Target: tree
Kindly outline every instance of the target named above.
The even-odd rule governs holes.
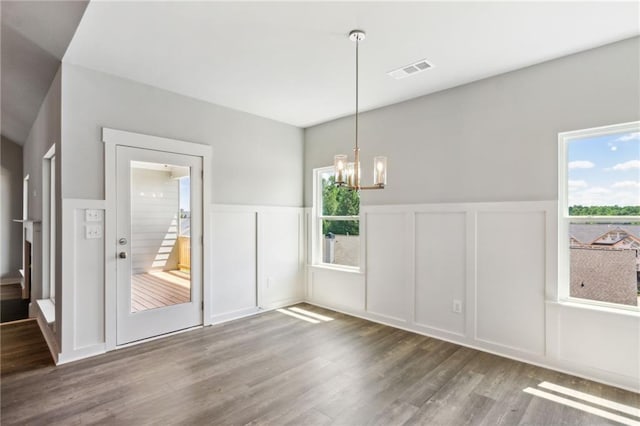
[[[576,205],[569,207],[569,215],[572,216],[640,216],[640,206],[620,206],[616,205],[610,206],[588,206]]]
[[[323,179],[322,191],[323,203],[323,215],[332,216],[355,216],[359,215],[359,206],[360,202],[358,192],[341,188],[336,185],[334,175],[327,179]],[[337,235],[359,235],[359,220],[323,220],[323,234],[325,235],[330,232]]]

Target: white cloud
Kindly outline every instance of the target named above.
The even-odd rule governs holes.
[[[623,135],[615,140],[619,141],[623,141],[640,140],[640,132],[634,132]]]
[[[637,190],[633,189],[631,191],[626,188],[622,188],[610,189],[602,187],[595,187],[582,190],[569,190],[569,205],[597,206],[606,205],[611,205],[628,206],[626,205],[636,206],[640,206],[640,198]]]
[[[579,188],[583,188],[588,186],[587,183],[583,180],[569,180],[568,182],[568,186],[570,189]]]
[[[634,181],[628,180],[630,181],[620,181],[613,183],[611,187],[614,188],[640,188],[640,181]]]
[[[616,151],[617,149],[617,147],[615,146],[611,146],[611,151]]]
[[[571,169],[583,169],[592,168],[596,165],[594,163],[590,161],[579,160],[577,161],[572,161],[568,163],[568,168]]]
[[[631,160],[626,162],[617,164],[613,167],[613,170],[622,171],[633,169],[640,168],[640,160]]]

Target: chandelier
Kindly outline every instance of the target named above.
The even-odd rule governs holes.
[[[350,40],[354,41],[356,45],[356,64],[355,68],[356,74],[355,83],[355,136],[354,159],[353,163],[348,161],[348,156],[343,154],[335,155],[334,160],[334,164],[335,182],[337,186],[356,191],[374,189],[384,189],[387,181],[387,159],[383,156],[378,156],[374,158],[373,186],[360,186],[361,173],[360,164],[360,153],[358,137],[359,101],[359,42],[365,39],[365,32],[361,30],[352,30],[349,34]]]

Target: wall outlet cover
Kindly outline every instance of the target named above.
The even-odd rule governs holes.
[[[102,210],[94,209],[86,209],[85,212],[85,221],[90,222],[98,222],[102,221]]]
[[[100,225],[86,225],[85,228],[85,239],[98,239],[102,238],[102,226]]]

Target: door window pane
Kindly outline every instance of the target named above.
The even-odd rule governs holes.
[[[188,167],[146,162],[132,161],[131,166],[131,312],[136,312],[178,304],[191,302],[190,254],[191,249],[190,228],[191,211],[190,182],[190,171]]]

